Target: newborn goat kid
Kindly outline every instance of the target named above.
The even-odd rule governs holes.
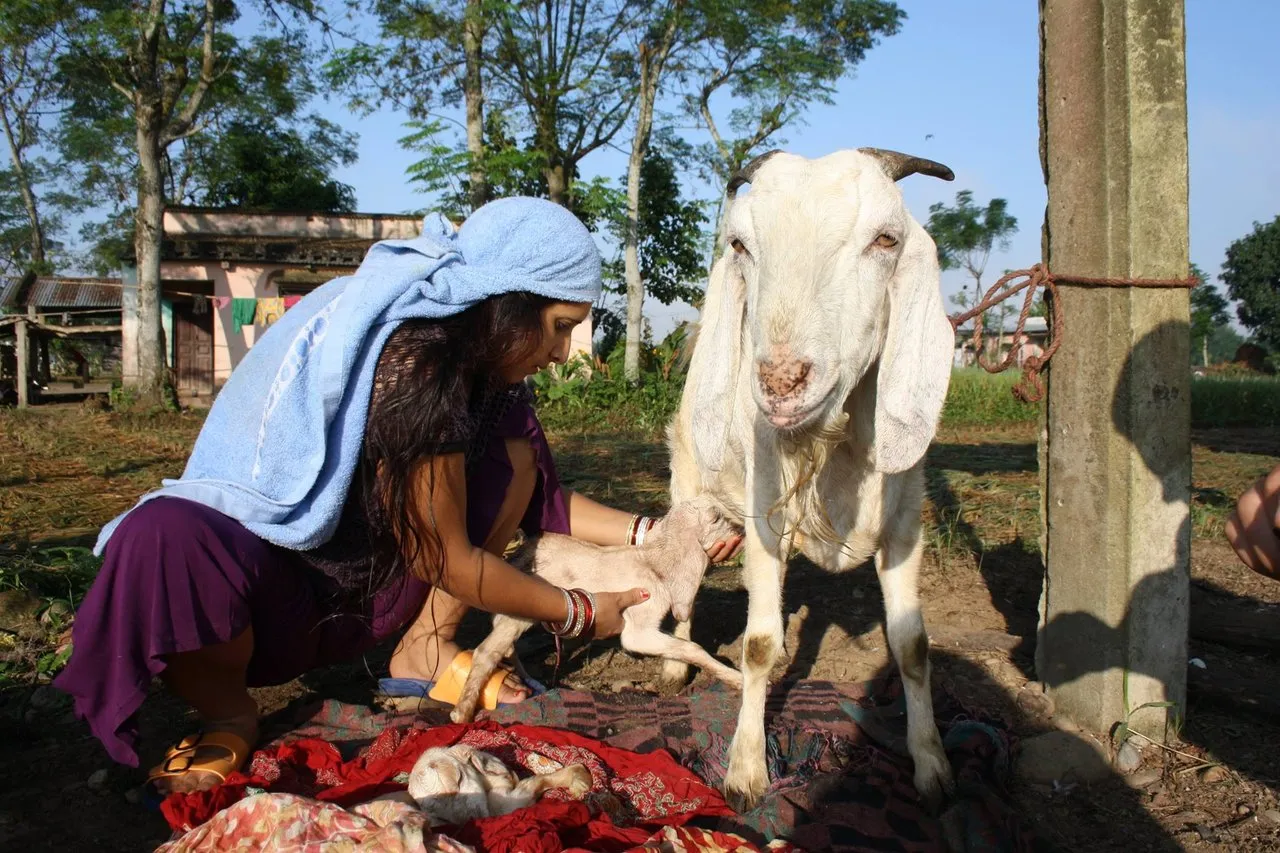
[[[624,627],[620,637],[623,648],[632,653],[657,656],[698,666],[732,687],[741,687],[742,673],[720,662],[694,642],[661,632],[661,622],[669,611],[682,623],[690,619],[693,601],[708,566],[706,548],[738,531],[718,513],[709,499],[701,497],[675,505],[648,533],[641,546],[601,547],[560,534],[544,533],[514,555],[512,564],[563,588],[579,588],[594,592],[620,592],[639,587],[650,591],[649,600],[624,610]],[[495,614],[491,633],[475,651],[469,677],[450,717],[455,723],[472,721],[485,683],[504,656],[513,655],[515,642],[534,622]]]
[[[591,774],[583,764],[569,765],[551,773],[535,775],[521,780],[497,757],[465,744],[457,744],[451,747],[439,747],[426,750],[415,763],[410,775],[407,790],[378,797],[417,806],[427,816],[430,826],[460,825],[474,819],[503,816],[533,804],[547,791],[557,788],[567,789],[573,798],[580,798],[590,791],[592,784]]]

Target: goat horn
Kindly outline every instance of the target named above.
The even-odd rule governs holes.
[[[773,150],[756,157],[733,175],[729,180],[726,191],[729,201],[733,200],[737,191],[742,185],[751,183],[754,176],[766,161],[781,151]]]
[[[943,164],[927,159],[901,153],[896,151],[868,147],[857,149],[862,153],[872,156],[879,160],[885,172],[895,182],[909,175],[917,173],[927,175],[947,181],[953,181],[955,176],[952,170]]]

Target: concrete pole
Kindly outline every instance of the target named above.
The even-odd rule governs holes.
[[[1172,735],[1185,710],[1189,581],[1190,411],[1189,310],[1187,290],[1064,286],[1060,290],[1067,335],[1052,362],[1046,425],[1047,464],[1043,469],[1047,572],[1036,665],[1059,710],[1085,728],[1104,732],[1120,721],[1159,741]],[[1187,129],[1183,0],[1041,0],[1042,147],[1048,187],[1046,240],[1049,268],[1062,277],[1183,278],[1189,271]]]

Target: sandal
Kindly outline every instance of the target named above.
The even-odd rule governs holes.
[[[429,698],[442,704],[455,705],[460,697],[471,669],[473,659],[471,651],[460,651],[449,664],[443,676],[434,682],[416,678],[383,678],[378,681],[378,697],[389,699],[405,698],[416,699]],[[499,702],[498,697],[508,677],[514,670],[508,664],[499,664],[486,683],[482,696],[482,707],[486,710],[493,710],[500,706],[507,706],[518,703]],[[529,692],[529,698],[547,693],[545,686],[530,677],[523,680]]]
[[[208,773],[218,778],[220,785],[233,772],[241,768],[250,755],[251,745],[243,738],[230,732],[220,731],[210,731],[187,736],[169,749],[163,762],[150,770],[146,785],[154,789],[154,784],[158,779],[178,777],[194,771]],[[212,747],[226,754],[196,759],[198,749],[209,751]]]

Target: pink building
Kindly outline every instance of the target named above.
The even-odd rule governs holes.
[[[302,296],[331,279],[355,272],[369,247],[378,240],[411,238],[420,233],[421,216],[391,214],[257,213],[234,210],[171,206],[164,215],[164,240],[161,253],[162,311],[168,362],[181,396],[207,399],[227,378],[269,323],[296,297]],[[122,273],[122,370],[127,384],[137,374],[136,287],[136,268],[126,265]],[[590,353],[592,331],[589,322],[575,330],[573,351]]]

